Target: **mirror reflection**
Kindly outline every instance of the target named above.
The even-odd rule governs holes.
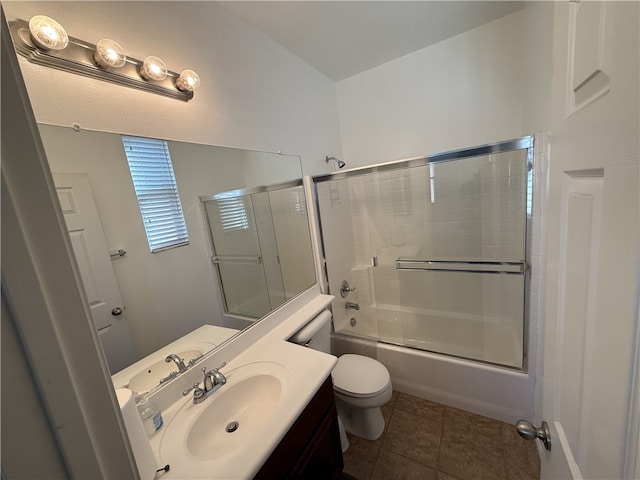
[[[40,131],[60,200],[87,296],[111,372],[122,386],[140,372],[146,372],[134,379],[142,390],[180,371],[179,362],[167,358],[171,353],[179,356],[186,366],[291,298],[315,283],[308,224],[301,181],[300,159],[295,156],[173,141],[167,143],[188,237],[180,246],[151,252],[140,207],[120,134],[90,131],[40,124]],[[212,220],[216,214],[220,220],[220,199],[235,191],[234,197],[245,207],[249,227],[216,239],[214,251]],[[233,254],[260,256],[259,272],[247,270],[242,263],[215,271],[224,253],[224,242],[234,244]],[[240,235],[253,235],[253,249],[241,249]],[[263,290],[248,287],[251,282],[265,286]],[[222,295],[220,284],[226,285]]]
[[[229,313],[256,318],[263,316],[315,282],[315,277],[304,193],[301,180],[264,187],[226,192],[201,198],[203,204],[214,252],[213,262],[216,266],[225,302],[225,310]]]

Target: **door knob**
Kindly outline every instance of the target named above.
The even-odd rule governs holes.
[[[517,431],[520,436],[527,440],[533,440],[537,438],[543,442],[546,450],[551,450],[551,439],[550,430],[547,422],[543,421],[540,427],[535,427],[531,422],[524,420],[519,420],[515,426]]]
[[[120,307],[116,307],[111,310],[111,314],[114,316],[118,316],[122,314],[123,312],[123,311]]]

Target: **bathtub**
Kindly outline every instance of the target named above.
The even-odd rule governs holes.
[[[390,373],[394,390],[513,424],[521,418],[534,418],[534,392],[535,382],[534,375],[530,373],[424,351],[414,348],[392,344],[356,336],[352,333],[334,333],[332,337],[332,352],[337,355],[345,353],[359,353],[375,358],[385,365]]]

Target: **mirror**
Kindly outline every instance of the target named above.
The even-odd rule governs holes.
[[[184,363],[195,360],[316,282],[302,182],[300,158],[294,156],[172,141],[168,145],[189,237],[189,244],[154,253],[150,251],[120,134],[91,131],[40,124],[40,132],[65,215],[90,212],[92,202],[102,231],[103,245],[101,253],[89,249],[90,239],[83,227],[67,222],[74,249],[110,368],[123,385],[123,375],[130,378],[138,372],[129,365],[147,356],[145,367],[166,379],[179,365],[163,361],[168,353],[188,352]],[[272,298],[257,308],[245,309],[234,306],[252,303],[249,297],[241,298],[237,287],[232,305],[229,292],[221,295],[220,284],[246,285],[256,272],[247,274],[237,267],[217,272],[211,260],[216,260],[211,240],[208,215],[220,201],[212,199],[231,196],[240,200],[252,218],[242,232],[260,236],[260,278],[269,278]],[[116,299],[107,299],[107,290],[99,283],[104,275],[96,272],[102,262],[114,278]],[[255,252],[238,249],[237,235],[222,237],[237,243],[235,252],[246,256]],[[84,196],[71,196],[75,184],[84,185]],[[99,308],[105,311],[104,325],[100,325],[96,317]],[[253,287],[250,294],[264,297],[266,292]],[[280,289],[274,287],[273,278],[280,278]],[[137,381],[148,386],[148,379],[138,377]],[[207,208],[200,197],[211,199]],[[224,313],[224,305],[233,306],[227,309],[231,316]],[[294,255],[282,255],[283,250]]]

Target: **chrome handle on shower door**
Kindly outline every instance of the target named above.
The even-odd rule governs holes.
[[[526,264],[522,261],[489,261],[477,260],[468,261],[446,260],[410,259],[402,259],[400,258],[396,260],[396,270],[412,270],[435,271],[451,272],[474,273],[511,274],[523,274],[526,269]]]
[[[227,263],[239,263],[258,264],[262,264],[262,257],[259,255],[214,255],[211,257],[214,264]]]

